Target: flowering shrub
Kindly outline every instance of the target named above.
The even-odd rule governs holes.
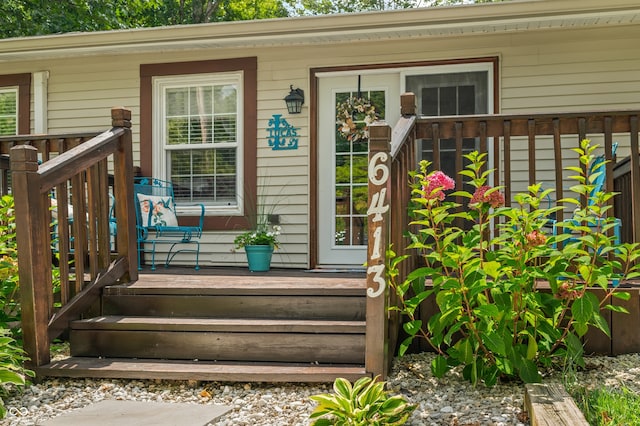
[[[491,171],[483,171],[486,155],[475,152],[465,156],[471,163],[460,173],[467,178],[474,192],[459,191],[452,194],[468,200],[468,209],[444,199],[443,191],[453,189],[452,180],[438,172],[428,172],[429,162],[421,162],[420,172],[412,173],[414,231],[409,248],[420,253],[425,265],[411,272],[403,283],[395,282],[398,266],[407,256],[391,257],[388,279],[400,302],[397,308],[408,318],[403,327],[408,336],[400,345],[401,356],[415,337],[422,337],[439,353],[431,366],[434,375],[441,377],[453,366],[462,366],[463,376],[474,384],[481,382],[491,386],[502,376],[517,376],[527,383],[541,380],[540,369],[562,361],[570,361],[583,366],[583,347],[580,339],[592,326],[609,335],[608,325],[600,313],[601,308],[624,312],[623,308],[610,304],[611,298],[628,299],[630,294],[613,289],[610,283],[639,276],[637,261],[640,255],[638,243],[613,246],[613,237],[608,235],[615,219],[607,217],[608,201],[613,194],[597,193],[586,208],[574,200],[561,200],[579,205],[573,217],[559,224],[566,231],[558,236],[548,235],[553,213],[563,207],[541,208],[541,200],[547,197],[551,190],[541,191],[541,185],[530,185],[527,193],[515,195],[513,207],[504,207],[505,199],[499,188],[486,185]],[[580,173],[572,178],[578,182],[571,190],[588,198],[595,176],[586,176],[580,167],[570,169]],[[426,324],[417,318],[416,310],[429,295],[434,297],[440,312],[431,317]],[[593,147],[586,139],[576,151],[586,170],[593,159]],[[590,287],[602,288],[601,298],[586,290]],[[548,283],[550,292],[539,291],[542,282]],[[470,226],[455,226],[463,221]],[[425,285],[431,279],[432,287]]]
[[[340,132],[348,140],[354,142],[369,138],[369,125],[373,123],[376,119],[375,108],[368,99],[351,97],[343,102],[338,104],[336,108],[337,112],[336,118]]]
[[[274,225],[269,228],[269,224],[259,225],[257,230],[243,233],[237,236],[234,240],[234,244],[237,249],[242,248],[248,245],[270,245],[277,249],[279,243],[277,238],[280,234],[282,228],[278,225]]]

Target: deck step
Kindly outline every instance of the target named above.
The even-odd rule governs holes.
[[[230,275],[222,277],[204,277],[200,275],[183,275],[159,274],[157,275],[145,275],[143,280],[130,284],[110,286],[104,289],[104,295],[142,295],[146,294],[161,295],[177,294],[182,295],[234,295],[257,296],[364,296],[366,291],[366,278],[364,274],[356,276],[347,275],[343,277],[329,279],[321,274],[308,274],[308,276],[278,276],[277,281],[266,279],[260,276],[256,277],[241,275],[236,276]]]
[[[290,321],[278,320],[183,318],[105,316],[88,320],[74,321],[71,325],[70,337],[71,355],[83,356],[127,358],[249,361],[343,363],[364,363],[365,336],[365,322],[300,320]]]
[[[72,322],[70,327],[75,330],[87,330],[160,331],[195,331],[218,332],[261,333],[300,333],[323,334],[365,334],[366,321],[335,321],[301,320],[235,319],[197,318],[137,317],[117,316],[113,315],[96,317]]]
[[[185,317],[277,319],[294,319],[350,321],[362,321],[365,317],[366,298],[362,296],[303,296],[285,295],[278,296],[232,295],[179,295],[175,294],[161,295],[121,295],[105,294],[102,299],[104,315]]]
[[[242,382],[331,382],[338,377],[343,377],[351,381],[367,375],[363,365],[326,365],[275,363],[233,363],[194,361],[148,360],[132,359],[104,359],[81,357],[71,357],[66,359],[52,362],[37,369],[36,374],[41,377],[98,378],[184,380]]]

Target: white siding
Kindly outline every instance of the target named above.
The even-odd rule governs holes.
[[[49,87],[49,132],[54,133],[104,129],[110,126],[109,114],[111,106],[123,106],[132,109],[136,164],[139,160],[139,64],[258,56],[258,163],[259,201],[280,216],[283,231],[281,249],[274,254],[274,267],[308,267],[309,201],[310,68],[321,67],[444,60],[499,56],[499,101],[501,113],[560,112],[640,108],[640,24],[608,28],[551,30],[438,38],[340,43],[322,45],[236,49],[209,49],[100,57],[92,56],[3,65],[3,72],[15,73],[46,70],[50,72]],[[232,242],[236,232],[208,232],[203,239],[201,265],[245,264],[244,253],[234,253]],[[282,114],[301,133],[299,150],[272,151],[267,144],[267,124],[273,114]],[[538,151],[537,176],[540,181],[553,187],[553,167],[550,142],[545,142]],[[306,97],[302,115],[287,115],[283,100],[291,84],[304,90]],[[527,171],[527,150],[514,149],[514,191],[526,189]],[[566,158],[573,154],[567,149],[577,141],[566,141]],[[619,151],[619,157],[627,154],[624,145]]]

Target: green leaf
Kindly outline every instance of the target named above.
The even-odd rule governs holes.
[[[0,384],[7,383],[12,383],[18,385],[25,385],[25,380],[23,376],[19,373],[5,370],[0,370]]]
[[[577,323],[573,323],[573,328],[577,335],[580,337],[584,336],[588,331],[588,325],[584,323],[580,323],[576,322]]]
[[[628,314],[630,312],[625,308],[623,307],[618,305],[614,305],[608,304],[609,305],[605,305],[604,308],[612,311],[615,312]]]
[[[474,354],[473,347],[469,338],[460,341],[454,346],[459,353],[460,354],[459,358],[466,364],[470,364],[474,362]]]
[[[449,366],[446,358],[441,355],[437,355],[431,364],[431,368],[432,374],[436,377],[440,378],[444,376],[449,369]]]
[[[526,359],[521,361],[518,372],[519,376],[523,382],[528,383],[539,383],[542,379],[538,371],[536,363],[530,360]]]
[[[334,382],[333,388],[337,395],[341,396],[348,399],[352,397],[352,388],[351,383],[347,380],[343,378],[337,378]]]
[[[538,350],[538,345],[535,338],[533,336],[529,336],[527,348],[527,352],[526,356],[527,360],[533,360],[536,358]]]
[[[571,308],[572,315],[577,322],[586,324],[593,316],[594,309],[592,303],[584,298],[579,298],[574,301]]]
[[[398,354],[399,356],[403,356],[409,348],[414,338],[414,336],[409,336],[403,340],[399,347]]]
[[[626,301],[630,300],[631,296],[629,292],[621,291],[615,291],[612,293],[612,297],[622,300]]]
[[[491,262],[484,262],[483,265],[483,269],[485,273],[495,280],[499,277],[500,273],[501,265],[499,262],[493,261],[489,261]]]
[[[483,344],[489,349],[493,352],[502,356],[506,356],[506,349],[505,344],[502,338],[498,333],[494,332],[490,332],[486,333],[481,333]]]
[[[413,336],[420,332],[422,325],[422,321],[420,320],[413,320],[407,322],[403,324],[403,329],[411,336]]]
[[[599,330],[603,331],[608,337],[611,337],[608,323],[607,322],[603,316],[598,312],[596,312],[593,317],[592,320],[592,324],[596,326]]]

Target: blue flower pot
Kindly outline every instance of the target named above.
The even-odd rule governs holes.
[[[249,245],[245,246],[245,250],[247,257],[248,263],[248,267],[251,272],[262,272],[269,271],[271,259],[274,248],[270,245]]]

